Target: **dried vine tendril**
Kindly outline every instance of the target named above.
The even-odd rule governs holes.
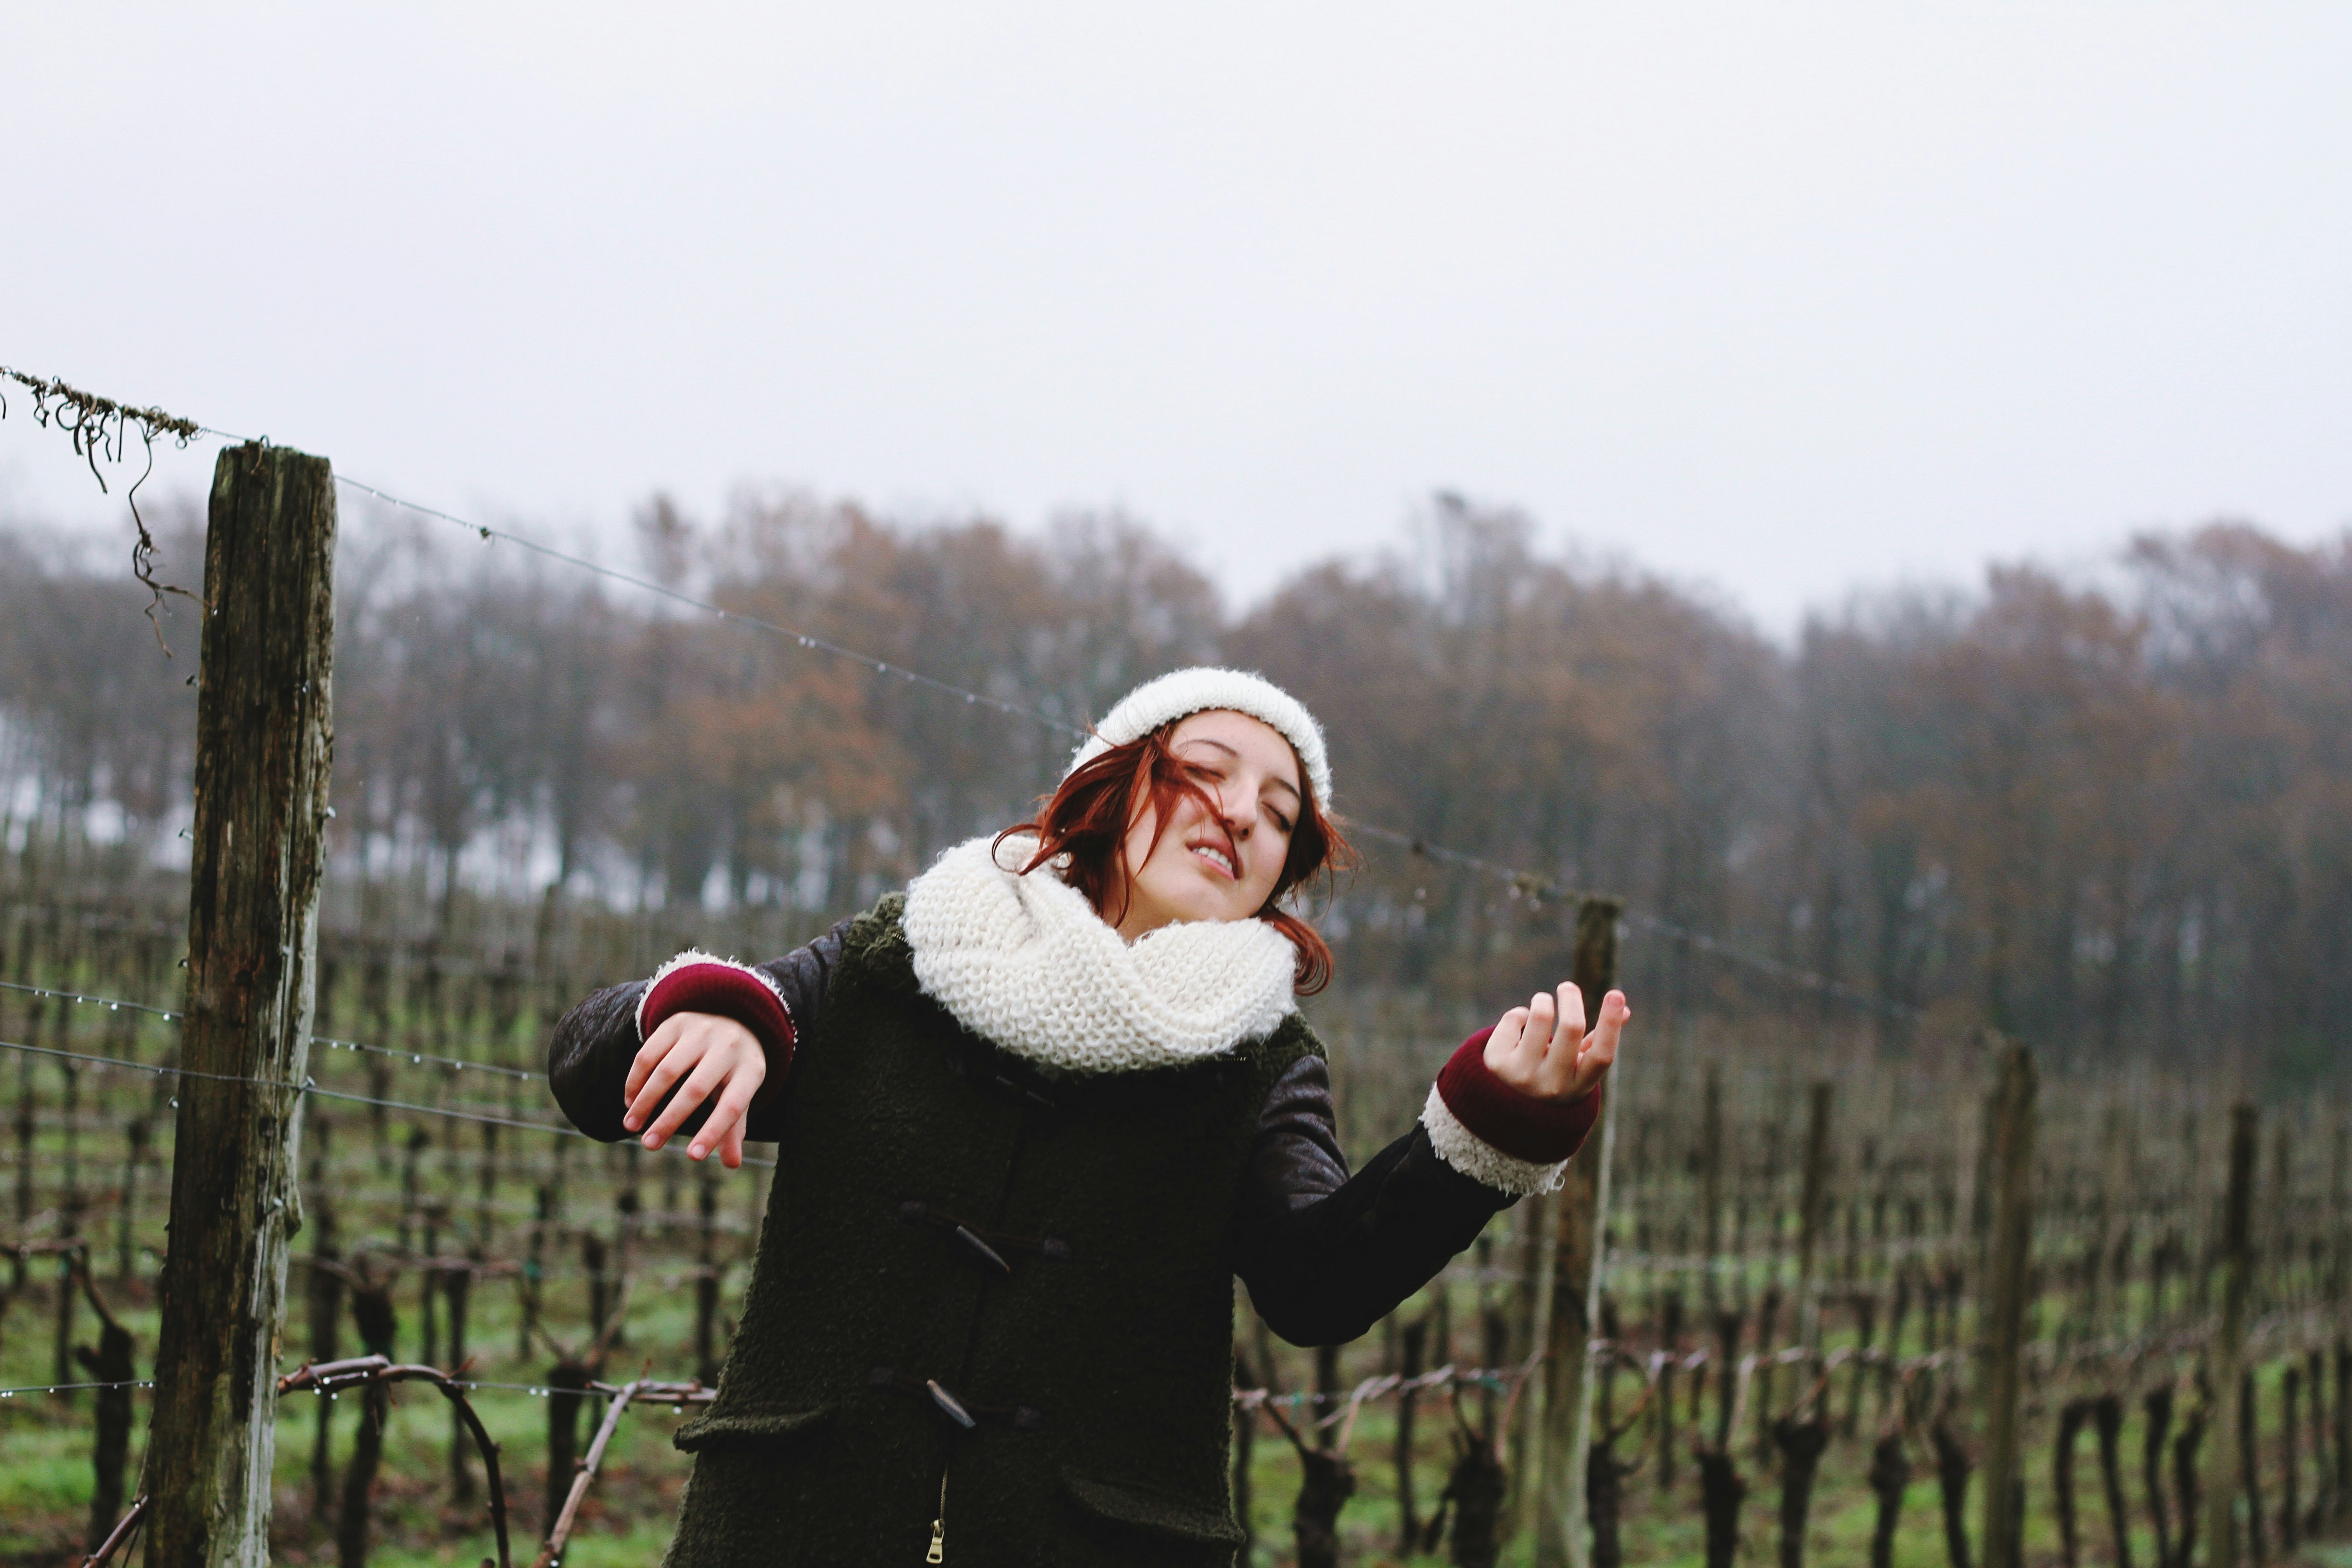
[[[136,505],[136,493],[153,469],[152,444],[159,436],[171,437],[182,449],[204,431],[197,423],[155,407],[138,408],[75,388],[55,376],[46,381],[0,364],[0,379],[16,382],[31,392],[35,421],[45,428],[53,425],[68,435],[77,455],[84,458],[103,493],[110,493],[100,462],[119,463],[124,459],[129,434],[141,436],[146,466],[125,494],[139,537],[131,551],[134,576],[152,592],[145,613],[166,658],[173,657],[156,613],[165,594],[178,595],[202,605],[202,596],[176,584],[157,582],[152,572],[157,547]],[[0,418],[8,412],[5,394],[0,392]]]

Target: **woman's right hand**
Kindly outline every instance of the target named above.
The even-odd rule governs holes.
[[[1538,1100],[1566,1101],[1581,1098],[1599,1084],[1617,1058],[1622,1031],[1631,1017],[1631,1007],[1622,990],[1611,990],[1604,996],[1597,1026],[1586,1033],[1584,1001],[1579,986],[1564,982],[1554,994],[1537,994],[1528,1006],[1510,1009],[1492,1030],[1482,1057],[1487,1068],[1511,1088]]]
[[[751,1030],[734,1019],[712,1014],[681,1012],[664,1019],[637,1052],[625,1080],[624,1127],[634,1132],[643,1126],[642,1143],[655,1151],[717,1089],[719,1096],[709,1118],[694,1134],[688,1155],[698,1162],[716,1149],[728,1170],[740,1168],[748,1110],[766,1079],[766,1053]],[[677,1092],[656,1117],[655,1110],[675,1084]]]

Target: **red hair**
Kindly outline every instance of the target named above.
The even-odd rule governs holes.
[[[1173,721],[1133,741],[1112,747],[1073,769],[1031,818],[1000,833],[997,843],[1017,833],[1034,834],[1039,848],[1021,868],[1024,875],[1066,855],[1064,879],[1082,892],[1106,921],[1115,925],[1126,916],[1133,870],[1126,859],[1127,831],[1147,804],[1154,814],[1154,831],[1147,858],[1172,821],[1179,800],[1189,795],[1215,816],[1215,804],[1171,750],[1168,737],[1179,721]],[[1287,894],[1310,879],[1353,865],[1356,853],[1306,784],[1302,784],[1301,804],[1281,873],[1256,917],[1284,934],[1297,952],[1295,989],[1301,994],[1318,994],[1331,979],[1334,955],[1312,924],[1280,905]]]

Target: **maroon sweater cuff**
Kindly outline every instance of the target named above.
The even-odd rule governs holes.
[[[1599,1120],[1604,1085],[1598,1085],[1580,1098],[1565,1101],[1537,1099],[1503,1081],[1484,1063],[1483,1050],[1492,1032],[1491,1026],[1471,1036],[1454,1054],[1437,1077],[1437,1090],[1450,1111],[1469,1131],[1501,1153],[1533,1163],[1550,1164],[1573,1157]]]
[[[684,963],[659,975],[641,1003],[638,1016],[641,1039],[650,1037],[662,1022],[678,1013],[696,1012],[729,1017],[743,1025],[758,1039],[769,1058],[768,1081],[778,1082],[789,1063],[796,1037],[791,1014],[773,987],[741,966],[713,961]]]

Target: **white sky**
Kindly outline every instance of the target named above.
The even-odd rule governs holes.
[[[795,482],[910,518],[981,509],[1029,527],[1063,506],[1121,505],[1172,533],[1243,602],[1307,560],[1387,541],[1434,486],[1528,507],[1552,536],[1719,588],[1777,631],[1855,584],[1973,578],[1989,555],[2084,562],[2136,529],[2237,514],[2307,541],[2352,519],[2352,6],[2213,4],[1319,5],[889,3],[740,5],[72,6],[0,0],[0,362],[331,456],[341,470],[420,500],[614,544],[633,505],[659,486],[707,516],[737,482]],[[0,502],[118,526],[119,515],[15,399],[0,434]],[[164,481],[199,489],[210,453],[170,458]]]

